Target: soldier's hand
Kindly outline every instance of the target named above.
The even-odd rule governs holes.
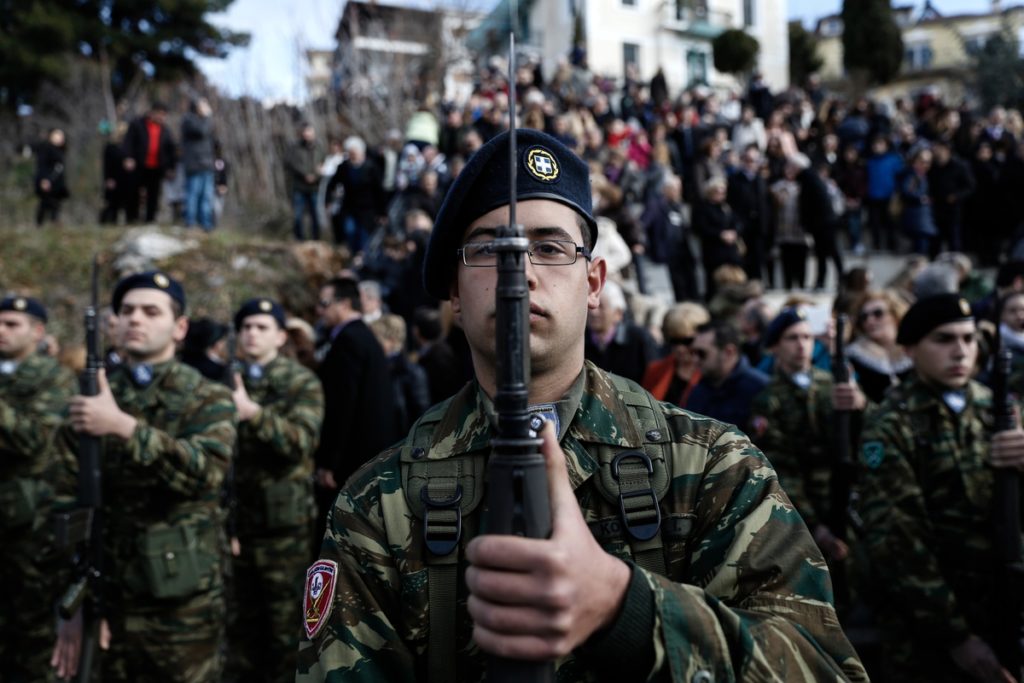
[[[567,654],[597,631],[610,625],[618,614],[629,584],[631,571],[628,565],[604,551],[593,537],[584,520],[570,482],[563,452],[557,442],[553,427],[549,422],[542,431],[542,452],[546,461],[552,517],[552,535],[550,539],[532,539],[508,535],[481,535],[467,546],[467,558],[471,565],[465,574],[470,594],[467,607],[474,622],[473,638],[482,650],[498,656],[529,660],[552,660]]]
[[[261,411],[261,406],[250,398],[248,394],[243,380],[239,373],[234,373],[234,389],[232,395],[238,415],[240,421],[248,421]]]
[[[835,536],[831,530],[826,526],[822,524],[817,524],[813,530],[812,534],[815,541],[818,546],[827,557],[832,560],[839,561],[845,560],[849,553],[849,547],[844,541]]]
[[[99,393],[92,397],[80,395],[73,397],[70,402],[70,417],[73,429],[78,432],[94,436],[113,434],[127,440],[131,438],[137,424],[137,420],[120,409],[111,391],[105,375],[105,370],[101,368],[97,373]]]
[[[315,473],[316,484],[322,488],[330,490],[336,490],[338,487],[332,470],[323,468],[318,468]]]
[[[862,411],[866,405],[866,399],[863,393],[856,384],[852,382],[835,384],[832,391],[832,404],[834,410],[853,411]]]
[[[988,683],[998,682],[1005,683],[1014,683],[1015,679],[1006,669],[1001,666],[994,652],[988,644],[977,636],[972,634],[964,642],[950,650],[950,655],[958,667],[967,673],[977,681]]]
[[[993,437],[990,455],[991,464],[995,467],[1015,468],[1024,472],[1024,430],[1018,425],[1013,429],[996,433]]]
[[[51,657],[50,664],[59,679],[69,679],[76,676],[80,660],[83,636],[83,620],[82,611],[80,608],[71,620],[58,619],[57,640]]]
[[[99,639],[99,646],[101,650],[105,651],[109,650],[112,637],[108,621],[104,618],[100,620]]]

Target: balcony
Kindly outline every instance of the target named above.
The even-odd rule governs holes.
[[[732,13],[710,10],[705,2],[698,0],[665,0],[661,6],[661,20],[663,28],[693,37],[711,40],[716,37],[732,24]]]

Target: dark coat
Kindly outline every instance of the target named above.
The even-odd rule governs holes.
[[[462,362],[450,344],[445,340],[440,340],[430,345],[420,356],[419,364],[427,376],[431,404],[436,404],[456,394],[468,382],[468,375]]]
[[[214,140],[211,121],[209,117],[203,117],[193,113],[187,113],[182,120],[182,146],[181,158],[185,173],[189,174],[213,171],[215,158],[214,151]]]
[[[38,195],[44,194],[39,183],[44,179],[49,180],[51,186],[48,193],[52,198],[63,199],[69,196],[65,180],[65,164],[64,147],[58,147],[46,141],[36,151],[37,166],[35,176],[35,190]]]
[[[395,404],[396,420],[400,433],[404,434],[411,428],[413,424],[431,405],[427,376],[423,368],[400,353],[388,358],[391,376],[391,381]]]
[[[716,387],[706,378],[702,378],[690,395],[688,402],[684,407],[688,410],[747,429],[749,425],[752,400],[771,381],[767,375],[751,367],[745,356],[741,356],[738,364],[722,384]]]
[[[962,205],[974,191],[975,182],[969,166],[963,161],[956,157],[951,157],[947,164],[943,166],[934,163],[928,173],[929,192],[932,199],[933,215],[938,224],[959,224],[961,215]],[[948,200],[951,196],[955,199],[951,204]]]
[[[139,117],[132,121],[127,130],[123,142],[125,157],[135,159],[137,169],[144,169],[149,146],[149,131],[146,117]],[[177,160],[177,149],[169,129],[161,124],[157,159],[158,165],[156,170],[166,171],[174,168]]]
[[[721,239],[722,232],[726,230],[734,230],[741,234],[743,227],[741,221],[727,204],[717,204],[704,201],[697,204],[693,221],[693,227],[701,238],[702,255],[706,270],[711,273],[722,264],[743,265],[742,255],[737,244],[726,244]]]
[[[810,168],[801,171],[796,180],[800,186],[800,202],[799,211],[801,224],[807,232],[817,239],[827,235],[836,229],[839,217],[834,210],[825,181],[817,172]]]
[[[640,384],[647,366],[659,356],[657,347],[649,333],[643,328],[635,324],[624,321],[618,325],[614,336],[606,348],[600,350],[589,331],[586,336],[585,349],[585,358],[604,370],[628,378]]]
[[[344,326],[334,339],[318,371],[324,389],[325,407],[320,443],[315,457],[316,467],[332,470],[339,485],[364,463],[400,437],[392,392],[388,362],[378,341],[365,323],[357,319]]]

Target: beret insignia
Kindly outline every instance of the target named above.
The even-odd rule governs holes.
[[[25,311],[27,308],[27,301],[23,298],[18,298],[13,302],[13,306],[15,310],[20,311]]]
[[[552,183],[557,181],[560,175],[560,170],[559,165],[553,153],[541,146],[533,146],[527,150],[525,157],[525,162],[526,170],[535,178],[544,182]]]
[[[170,285],[170,281],[164,274],[160,273],[156,273],[153,277],[154,284],[163,289],[167,289]]]

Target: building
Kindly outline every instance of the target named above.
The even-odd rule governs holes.
[[[473,63],[464,46],[466,34],[483,19],[484,14],[447,9],[429,10],[370,1],[347,0],[336,32],[337,46],[332,58],[330,84],[342,121],[372,139],[383,139],[385,130],[400,129],[419,106],[433,106],[438,98],[455,99],[472,87]]]
[[[574,49],[574,35],[580,38],[591,72],[620,80],[632,68],[641,80],[649,80],[661,67],[671,93],[698,84],[726,87],[737,86],[734,78],[714,70],[711,41],[727,28],[742,28],[757,39],[760,45],[758,68],[773,91],[788,87],[788,54],[787,1],[777,0],[520,0],[517,39],[525,51],[534,53],[541,61],[545,76],[550,76]],[[479,53],[505,53],[510,22],[508,0],[502,0],[470,37],[469,45]]]
[[[880,90],[882,94],[897,96],[911,95],[925,87],[937,87],[953,101],[962,98],[973,64],[973,55],[983,48],[989,38],[1009,29],[1024,45],[1024,4],[1005,8],[999,0],[993,0],[987,11],[971,14],[943,15],[938,6],[942,3],[929,0],[918,15],[913,4],[893,7],[895,19],[901,30],[904,46],[904,58],[900,75]],[[840,15],[830,15],[817,20],[815,31],[818,41],[818,52],[824,62],[819,74],[825,84],[837,84],[845,80],[847,75],[843,65],[842,31],[843,23]]]
[[[315,100],[326,97],[332,90],[334,50],[321,50],[309,49],[305,51],[306,61],[306,74],[305,79],[307,92],[310,99]]]

